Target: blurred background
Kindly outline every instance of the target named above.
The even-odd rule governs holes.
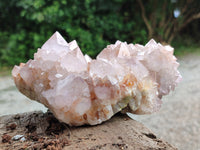
[[[129,43],[136,43],[145,44],[149,39],[153,38],[158,42],[167,43],[176,48],[175,54],[195,50],[200,44],[200,36],[199,32],[200,28],[200,0],[142,0],[87,0],[83,1],[77,0],[61,0],[57,1],[51,0],[10,0],[8,1],[0,0],[0,66],[17,64],[20,62],[26,62],[28,59],[33,58],[33,55],[37,50],[55,31],[59,31],[64,38],[69,42],[76,39],[82,51],[94,57],[109,43],[113,43],[117,40],[126,41]]]
[[[171,44],[175,49],[175,54],[180,64],[180,71],[183,76],[183,80],[175,91],[170,95],[165,97],[163,106],[159,112],[155,114],[147,116],[134,116],[137,120],[143,123],[147,126],[163,139],[176,146],[180,149],[200,150],[200,74],[200,0],[104,0],[61,0],[57,1],[53,0],[0,0],[0,115],[10,114],[35,110],[47,110],[44,106],[30,100],[18,92],[11,78],[10,72],[14,64],[15,65],[33,58],[33,55],[37,50],[55,31],[59,31],[64,38],[69,42],[75,39],[83,52],[95,58],[98,53],[109,44],[113,43],[117,40],[126,41],[129,43],[134,43],[145,44],[152,38],[163,44]]]

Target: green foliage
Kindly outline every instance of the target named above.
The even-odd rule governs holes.
[[[33,58],[33,55],[37,50],[55,31],[59,31],[65,39],[69,42],[76,39],[82,51],[94,57],[108,44],[113,43],[117,40],[126,41],[129,43],[136,43],[145,44],[148,39],[148,31],[141,16],[141,10],[136,0],[87,0],[83,1],[77,0],[16,0],[2,1],[0,3],[0,66],[19,64],[21,62],[26,62],[28,59]],[[168,15],[162,8],[163,4],[159,1],[158,5],[154,5],[154,1],[150,0],[144,2],[146,13],[155,18],[157,22],[161,22],[166,19],[163,14]],[[188,34],[193,35],[195,34],[196,39],[200,39],[197,31],[199,28],[199,24],[191,27],[194,31],[189,30]],[[166,35],[163,28],[154,27],[155,31],[161,36]],[[167,5],[166,10],[172,10],[171,5]],[[168,0],[164,0],[165,4],[167,4]],[[178,41],[175,45],[177,45]]]
[[[55,31],[59,31],[63,36],[69,42],[75,39],[78,43],[83,52],[88,54],[94,58],[108,43],[113,43],[117,40],[120,40],[130,42],[138,42],[142,43],[146,41],[147,33],[143,26],[138,24],[142,24],[142,20],[136,23],[136,20],[139,20],[139,15],[133,14],[133,9],[139,12],[138,7],[134,5],[134,1],[128,2],[128,0],[113,0],[109,1],[103,0],[88,0],[84,1],[72,0],[61,0],[57,1],[49,0],[12,0],[8,1],[0,1],[0,18],[1,22],[0,31],[0,59],[1,65],[12,65],[17,64],[20,62],[24,62],[33,57],[33,55],[37,50]]]

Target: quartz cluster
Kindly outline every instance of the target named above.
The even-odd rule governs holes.
[[[34,55],[34,59],[13,68],[12,73],[15,83],[19,91],[31,99],[40,102],[50,109],[57,119],[70,125],[79,126],[79,125],[88,124],[92,125],[99,124],[109,119],[118,112],[130,112],[136,114],[148,114],[160,110],[162,96],[167,94],[174,89],[177,84],[181,79],[181,76],[177,69],[179,65],[173,55],[173,48],[169,46],[164,46],[151,40],[144,46],[137,44],[133,45],[118,41],[114,44],[109,45],[98,55],[96,59],[92,59],[87,55],[83,55],[76,41],[74,41],[67,43],[61,35],[56,31],[50,38]]]

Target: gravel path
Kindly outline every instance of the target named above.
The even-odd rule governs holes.
[[[179,69],[183,77],[183,81],[179,84],[175,91],[168,95],[163,98],[163,103],[162,107],[160,111],[156,113],[151,115],[139,116],[133,115],[132,117],[141,122],[155,133],[161,138],[167,141],[171,144],[177,147],[181,150],[200,150],[200,55],[194,55],[194,54],[186,57],[182,57],[179,61],[181,65]],[[12,77],[2,77],[0,80],[0,115],[18,113],[36,110],[41,110],[46,111],[46,108],[42,105],[36,102],[30,100],[18,92],[11,78]]]

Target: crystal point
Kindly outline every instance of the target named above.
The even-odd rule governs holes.
[[[50,50],[56,50],[54,51],[59,50],[67,50],[67,48],[68,44],[65,40],[60,34],[60,33],[56,31],[50,38],[50,39],[45,42],[41,48],[41,49]]]
[[[145,45],[146,47],[151,46],[157,46],[157,44],[155,40],[153,39],[152,39]]]

